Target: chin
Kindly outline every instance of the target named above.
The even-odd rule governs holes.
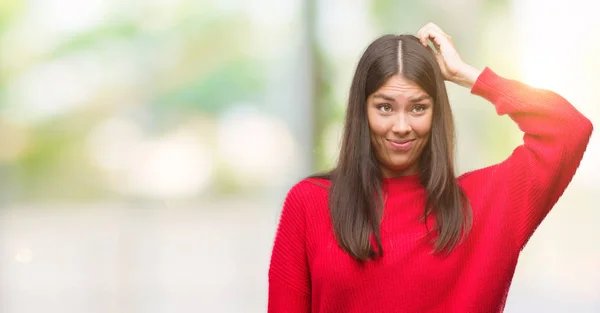
[[[387,170],[390,171],[401,174],[402,175],[411,175],[415,166],[415,163],[407,162],[396,162],[394,163],[388,163],[384,165]],[[408,171],[412,172],[406,174],[403,172],[410,172]]]

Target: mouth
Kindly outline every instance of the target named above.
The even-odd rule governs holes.
[[[392,149],[397,150],[407,150],[411,148],[415,141],[415,139],[403,140],[393,140],[387,139],[387,140],[390,145]]]

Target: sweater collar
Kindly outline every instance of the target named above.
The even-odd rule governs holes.
[[[420,181],[420,174],[415,174],[411,175],[403,176],[391,178],[384,178],[381,180],[381,184],[383,191],[388,192],[400,191],[413,190],[424,189],[424,187]],[[318,178],[310,178],[309,180],[318,185],[325,188],[329,188],[332,182],[328,179]]]
[[[382,187],[384,191],[394,192],[395,191],[402,191],[420,189],[424,188],[420,180],[420,174],[415,174],[411,175],[389,178],[382,178]]]

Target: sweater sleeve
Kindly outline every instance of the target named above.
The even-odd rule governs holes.
[[[306,249],[306,222],[304,210],[305,204],[302,200],[304,191],[301,183],[292,188],[285,199],[275,237],[268,276],[269,283],[268,300],[268,313],[305,313],[310,312],[310,301],[311,297],[310,280]]]
[[[494,184],[505,184],[509,194],[507,205],[509,219],[514,227],[518,247],[522,249],[536,229],[561,196],[577,170],[586,148],[593,129],[591,122],[579,112],[565,99],[552,91],[534,88],[519,82],[501,77],[486,67],[472,88],[471,93],[478,95],[493,103],[499,115],[507,114],[524,133],[522,145],[518,146],[506,160],[494,167]]]

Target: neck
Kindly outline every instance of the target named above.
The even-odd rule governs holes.
[[[385,178],[395,178],[414,175],[419,173],[418,165],[417,167],[416,165],[405,169],[399,170],[390,169],[383,166],[381,166],[382,177]]]

